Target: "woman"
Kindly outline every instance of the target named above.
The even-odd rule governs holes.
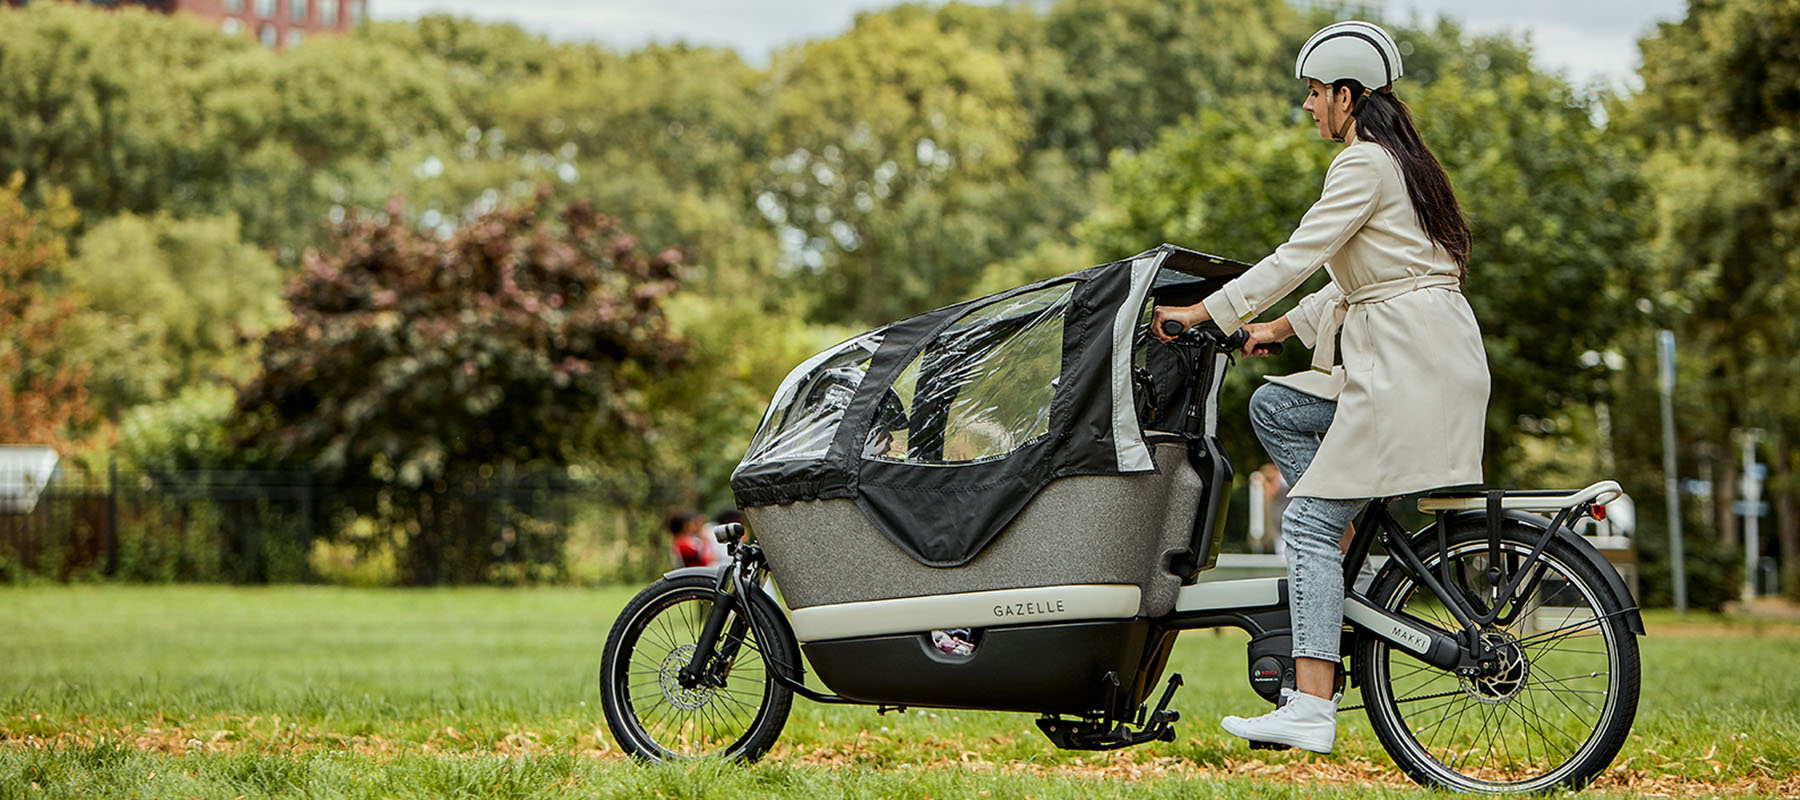
[[[1253,394],[1249,415],[1259,438],[1292,487],[1281,530],[1290,563],[1289,582],[1297,690],[1277,710],[1256,718],[1226,717],[1223,727],[1239,737],[1329,753],[1335,741],[1335,686],[1344,591],[1340,542],[1367,500],[1481,481],[1480,459],[1489,377],[1478,326],[1462,293],[1471,236],[1445,173],[1419,137],[1407,109],[1390,91],[1401,72],[1400,54],[1391,37],[1375,24],[1343,21],[1320,30],[1301,48],[1295,73],[1311,87],[1303,107],[1313,115],[1320,135],[1346,144],[1327,172],[1321,199],[1309,209],[1288,242],[1226,286],[1194,306],[1156,308],[1153,332],[1168,318],[1190,326],[1212,318],[1225,332],[1247,329],[1246,356],[1262,345],[1295,336],[1314,350],[1313,371],[1270,380]],[[1323,265],[1333,280],[1273,323],[1248,322],[1300,285]],[[1335,363],[1340,331],[1343,365]]]

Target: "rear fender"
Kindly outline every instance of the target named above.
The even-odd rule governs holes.
[[[1630,632],[1640,636],[1646,633],[1637,602],[1631,595],[1628,588],[1616,569],[1592,544],[1565,526],[1558,526],[1552,534],[1568,544],[1594,567],[1606,582],[1606,588],[1626,611],[1622,616]],[[1502,513],[1505,519],[1545,531],[1550,529],[1551,519],[1519,510],[1507,510]],[[1421,553],[1429,552],[1435,548],[1437,522],[1422,529],[1413,539],[1415,550]],[[1446,524],[1486,519],[1486,511],[1468,511],[1449,513]]]

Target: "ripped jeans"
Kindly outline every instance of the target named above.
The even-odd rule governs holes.
[[[1368,500],[1292,497],[1280,523],[1289,566],[1289,591],[1293,655],[1339,662],[1344,592],[1340,538]],[[1264,448],[1291,487],[1309,467],[1335,414],[1338,403],[1267,382],[1254,392],[1249,404],[1251,425]]]

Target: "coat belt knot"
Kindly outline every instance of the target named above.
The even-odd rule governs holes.
[[[1438,273],[1404,277],[1367,284],[1346,292],[1332,309],[1318,332],[1312,365],[1313,370],[1330,373],[1337,362],[1336,354],[1338,334],[1352,305],[1358,305],[1385,302],[1410,292],[1437,289],[1461,290],[1456,276]]]

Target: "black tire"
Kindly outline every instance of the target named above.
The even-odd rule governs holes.
[[[1552,540],[1533,572],[1541,577],[1529,595],[1509,605],[1500,622],[1484,633],[1507,650],[1512,664],[1497,676],[1470,680],[1430,666],[1374,637],[1360,636],[1351,665],[1372,726],[1383,747],[1410,778],[1423,785],[1476,793],[1523,793],[1584,786],[1612,763],[1631,729],[1638,703],[1640,670],[1637,640],[1627,627],[1620,602],[1596,567],[1565,541]],[[1379,606],[1429,620],[1452,632],[1461,628],[1433,594],[1392,561],[1371,585],[1370,599]],[[1489,553],[1485,520],[1455,525],[1447,534],[1452,583],[1489,603],[1491,587],[1485,573]],[[1508,521],[1502,531],[1502,550],[1509,574],[1517,569],[1544,533],[1523,523]],[[1427,532],[1414,540],[1414,548],[1436,576],[1440,559],[1435,533]]]
[[[777,663],[796,669],[800,659],[795,639],[774,601],[761,591],[750,592],[748,617],[741,617],[743,603],[731,617],[736,622],[748,621],[738,654],[724,673],[724,685],[685,690],[676,680],[676,673],[691,654],[715,600],[714,580],[708,576],[684,576],[658,581],[635,596],[616,620],[605,645],[601,669],[602,704],[610,731],[623,749],[634,757],[654,762],[708,758],[756,760],[778,739],[792,706],[792,692],[774,679]]]

